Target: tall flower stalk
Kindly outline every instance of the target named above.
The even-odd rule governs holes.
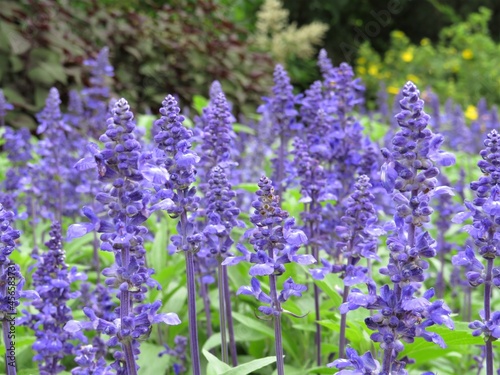
[[[228,256],[230,248],[234,242],[231,238],[231,230],[236,226],[245,226],[237,218],[240,212],[236,205],[234,198],[236,194],[232,191],[223,169],[219,165],[212,169],[210,176],[208,190],[206,196],[207,203],[206,214],[208,221],[207,225],[204,230],[207,245],[211,255],[216,257],[218,261],[219,307],[222,352],[222,360],[228,363],[228,354],[226,330],[228,331],[229,335],[231,350],[231,354],[233,366],[237,365],[236,353],[229,287],[228,283],[227,266],[222,263]]]
[[[64,371],[65,367],[61,364],[61,360],[66,356],[75,354],[79,345],[88,343],[85,337],[80,331],[76,335],[72,335],[62,329],[73,317],[71,309],[68,305],[71,300],[77,299],[80,295],[79,291],[71,292],[71,284],[79,280],[86,280],[86,275],[77,271],[76,267],[69,269],[65,261],[65,254],[62,244],[61,226],[58,222],[54,222],[51,227],[49,241],[45,243],[47,250],[37,257],[36,270],[33,275],[33,285],[41,298],[31,304],[38,312],[31,315],[27,310],[23,311],[25,316],[19,321],[34,330],[36,339],[33,348],[37,353],[33,359],[38,363],[38,367],[41,374],[56,374]],[[77,339],[79,344],[75,345],[69,340]]]
[[[437,165],[446,166],[452,165],[455,161],[453,156],[438,149],[443,142],[443,136],[434,134],[427,128],[429,117],[423,110],[423,101],[419,96],[419,91],[413,83],[409,82],[404,86],[402,100],[400,101],[401,111],[396,117],[401,130],[393,137],[393,150],[381,149],[386,162],[383,166],[383,179],[387,189],[396,205],[393,227],[394,232],[387,238],[387,246],[390,252],[388,266],[380,269],[380,273],[389,277],[394,286],[384,285],[377,294],[376,287],[372,281],[368,281],[368,294],[364,295],[358,290],[353,289],[342,308],[346,310],[353,310],[362,306],[377,313],[365,319],[366,326],[375,332],[370,337],[375,342],[379,342],[383,353],[381,374],[397,373],[404,370],[408,362],[406,358],[399,359],[398,355],[404,348],[403,342],[413,342],[417,336],[445,347],[443,339],[435,333],[427,331],[427,327],[437,324],[443,324],[452,329],[454,325],[450,317],[451,311],[443,300],[429,301],[434,295],[434,289],[426,290],[421,297],[415,296],[425,278],[425,271],[430,265],[425,259],[436,256],[436,242],[425,229],[424,224],[429,223],[433,209],[428,205],[432,197],[441,194],[453,194],[449,187],[439,186],[436,178],[440,172]],[[354,365],[353,360],[348,361],[340,359],[330,365],[341,369]],[[361,362],[366,370],[373,366],[373,361],[366,357],[366,361]],[[354,359],[353,351],[347,354]]]
[[[282,291],[278,291],[277,278],[285,272],[285,264],[292,262],[305,265],[313,264],[316,260],[310,254],[304,255],[297,254],[298,249],[307,242],[307,238],[303,231],[294,228],[294,219],[289,217],[288,213],[279,207],[279,197],[276,193],[271,180],[263,176],[258,183],[259,189],[256,193],[257,198],[252,204],[254,211],[249,220],[256,226],[249,231],[250,238],[249,242],[253,245],[255,252],[251,254],[241,243],[236,246],[243,255],[238,257],[233,256],[226,258],[222,265],[235,265],[242,261],[246,261],[255,264],[250,268],[249,273],[252,277],[250,286],[241,286],[236,294],[254,295],[259,301],[271,306],[260,306],[259,311],[266,315],[273,316],[275,336],[275,348],[277,360],[277,375],[284,375],[284,364],[281,319],[283,312],[282,304],[292,296],[301,296],[307,287],[294,282],[290,277],[284,282]],[[270,294],[268,295],[262,291],[257,276],[268,276],[269,280]]]
[[[296,99],[293,93],[293,86],[291,85],[289,76],[283,66],[278,64],[275,68],[273,77],[274,81],[274,85],[272,90],[273,94],[271,98],[264,98],[265,103],[259,108],[259,112],[264,114],[264,120],[271,122],[273,136],[279,139],[279,144],[277,153],[277,157],[273,159],[274,173],[273,178],[275,185],[276,193],[281,203],[283,195],[287,185],[286,178],[286,172],[289,167],[288,156],[288,145],[292,137],[298,128],[299,124],[296,119],[298,113],[295,107],[295,103]]]
[[[321,202],[330,198],[330,194],[326,193],[326,185],[327,181],[325,172],[317,159],[312,157],[306,143],[303,142],[300,138],[296,137],[293,144],[294,163],[300,182],[302,199],[300,201],[305,204],[305,210],[300,214],[304,223],[304,229],[307,234],[309,239],[307,248],[309,248],[314,259],[319,259],[319,253],[321,241],[320,236],[321,211],[322,209]],[[316,362],[319,367],[321,364],[321,326],[319,322],[321,318],[320,313],[320,299],[318,286],[314,284],[314,296],[316,327],[315,339],[316,349]],[[320,115],[316,119],[321,123],[321,111],[319,111]]]
[[[204,193],[203,204],[205,209],[202,214],[206,218],[202,248],[196,259],[202,261],[201,257],[205,257],[205,263],[209,266],[210,258],[216,258],[218,270],[219,308],[222,354],[223,361],[228,363],[228,353],[226,339],[226,330],[229,335],[231,358],[233,366],[237,366],[237,357],[228,280],[227,268],[221,264],[233,242],[231,238],[231,231],[234,226],[243,226],[244,224],[236,219],[240,211],[235,206],[234,198],[236,194],[232,191],[227,177],[230,177],[230,168],[234,163],[231,159],[231,152],[234,148],[234,139],[235,135],[232,129],[233,117],[230,111],[229,105],[219,83],[215,81],[211,87],[210,94],[211,100],[209,106],[204,109],[202,118],[204,123],[203,134],[203,141],[200,146],[201,150],[201,158],[198,169],[201,173],[200,180],[200,190]]]
[[[114,354],[115,360],[111,366],[119,374],[137,375],[137,367],[136,358],[140,352],[140,339],[148,338],[153,324],[162,323],[173,325],[179,324],[180,320],[175,313],[158,313],[162,303],[158,300],[150,304],[143,304],[148,288],[161,288],[151,277],[155,270],[147,268],[145,259],[144,238],[148,231],[142,224],[157,206],[148,209],[148,183],[139,169],[139,161],[141,157],[141,147],[134,134],[135,126],[128,102],[124,99],[119,99],[115,104],[112,117],[108,119],[106,132],[99,139],[105,146],[102,151],[94,144],[89,145],[94,155],[79,162],[80,168],[96,168],[99,180],[103,183],[103,190],[96,195],[96,200],[105,206],[107,214],[105,219],[100,218],[88,207],[83,207],[83,212],[91,221],[90,223],[74,224],[68,229],[68,238],[72,239],[96,230],[101,233],[101,250],[114,253],[115,263],[109,268],[103,270],[106,285],[117,289],[120,304],[116,311],[118,318],[112,321],[98,316],[92,308],[86,307],[82,309],[91,322],[80,322],[70,321],[65,327],[66,331],[73,332],[92,327],[101,333],[111,336],[107,346],[121,346]],[[168,199],[162,204],[168,204],[172,202]]]
[[[480,313],[481,321],[477,320],[468,325],[473,331],[473,336],[483,335],[485,342],[485,359],[486,375],[494,375],[494,362],[493,341],[500,338],[500,311],[492,311],[492,293],[494,285],[500,289],[500,267],[495,264],[496,259],[500,259],[500,248],[498,241],[500,229],[500,135],[496,130],[492,130],[483,142],[485,147],[480,153],[482,159],[477,164],[483,174],[478,181],[472,182],[470,186],[476,196],[472,202],[465,201],[468,212],[460,213],[454,218],[454,222],[461,222],[471,216],[474,224],[464,226],[464,230],[469,233],[477,249],[477,253],[483,260],[483,264],[478,260],[472,248],[468,247],[452,258],[453,265],[464,266],[470,270],[465,274],[469,283],[473,288],[484,284],[483,309]]]
[[[178,251],[184,253],[186,261],[188,300],[188,312],[192,371],[193,375],[201,375],[197,322],[195,266],[194,261],[195,253],[199,251],[203,236],[196,229],[195,225],[187,215],[196,211],[199,205],[199,199],[196,195],[196,187],[192,185],[196,178],[196,170],[195,166],[200,160],[196,153],[191,150],[191,139],[194,134],[183,125],[184,118],[180,113],[180,109],[174,97],[169,94],[163,101],[160,111],[161,118],[155,121],[155,126],[159,131],[154,137],[158,152],[157,166],[159,170],[153,182],[155,186],[157,203],[173,218],[179,218],[177,229],[178,234],[171,237],[171,241]]]
[[[13,262],[10,257],[16,246],[15,242],[21,235],[20,231],[16,230],[12,227],[13,220],[15,216],[12,211],[7,211],[0,203],[0,302],[0,320],[2,323],[2,333],[3,343],[6,351],[5,356],[5,367],[7,375],[16,375],[17,371],[14,337],[12,328],[15,328],[15,318],[21,297],[35,300],[39,299],[38,293],[31,291],[22,291],[25,281],[20,271],[20,267]]]

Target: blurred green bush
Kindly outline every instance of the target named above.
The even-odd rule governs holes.
[[[64,96],[69,88],[83,86],[87,77],[82,61],[96,54],[101,47],[109,45],[111,62],[115,69],[113,89],[129,100],[135,110],[142,111],[152,108],[155,112],[166,93],[176,93],[184,104],[189,104],[194,94],[207,95],[209,85],[214,80],[220,80],[229,99],[234,103],[236,111],[244,110],[243,105],[254,106],[260,102],[260,97],[267,92],[272,75],[273,64],[269,54],[256,51],[247,42],[247,32],[238,26],[225,13],[224,7],[214,0],[171,0],[165,5],[149,2],[128,1],[118,6],[116,2],[47,0],[3,0],[1,4],[0,21],[0,83],[8,100],[14,104],[18,110],[12,115],[11,123],[20,122],[34,126],[32,115],[42,107],[49,88],[56,85]]]
[[[405,81],[410,80],[418,85],[429,86],[444,100],[450,98],[464,106],[478,102],[483,96],[490,103],[500,103],[500,66],[497,61],[500,54],[500,45],[493,40],[488,29],[488,22],[491,16],[491,10],[481,7],[479,12],[470,14],[466,20],[443,29],[436,44],[432,44],[429,39],[423,38],[419,44],[413,44],[403,32],[397,31],[392,31],[389,49],[382,58],[372,47],[369,43],[364,43],[359,50],[356,62],[356,71],[366,84],[369,97],[374,98],[379,87],[381,80],[385,81],[387,89],[390,94],[396,94]]]

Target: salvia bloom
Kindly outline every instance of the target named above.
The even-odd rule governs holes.
[[[274,180],[278,195],[281,198],[283,192],[286,188],[286,182],[285,180],[286,172],[290,167],[287,161],[288,149],[288,142],[300,127],[296,118],[298,113],[295,107],[296,99],[293,93],[293,86],[291,85],[289,76],[283,66],[278,64],[275,68],[273,77],[274,81],[274,85],[272,90],[273,96],[268,98],[264,98],[264,104],[257,110],[264,115],[263,119],[269,121],[272,127],[273,138],[279,138],[280,141],[277,158],[273,159],[275,175]]]
[[[205,237],[207,241],[206,244],[211,256],[218,256],[222,258],[226,258],[231,247],[234,242],[230,237],[232,229],[237,226],[243,227],[244,223],[237,219],[240,211],[236,206],[235,198],[236,194],[231,188],[223,169],[218,165],[211,170],[206,199],[206,215],[208,220],[204,232]]]
[[[96,353],[98,352],[98,348],[92,345],[81,345],[75,352],[75,361],[78,366],[74,368],[71,372],[72,375],[115,375],[116,373],[111,367],[107,365],[105,359],[102,357],[96,360]]]
[[[307,242],[307,237],[302,231],[294,228],[294,219],[289,217],[288,213],[279,207],[279,197],[275,193],[271,180],[264,176],[258,182],[259,189],[256,194],[257,198],[252,204],[254,211],[249,220],[256,226],[247,233],[250,237],[249,242],[253,245],[255,253],[248,252],[244,246],[239,244],[238,248],[244,255],[240,257],[228,257],[222,265],[234,265],[244,260],[254,264],[249,271],[252,278],[250,287],[241,287],[236,294],[247,294],[254,295],[259,301],[271,306],[260,306],[258,310],[267,315],[274,315],[274,323],[276,340],[275,344],[277,360],[277,370],[279,375],[284,375],[283,350],[281,332],[281,315],[283,311],[282,304],[291,296],[300,296],[307,288],[303,285],[297,284],[290,278],[286,280],[283,286],[283,290],[278,293],[277,282],[277,277],[285,272],[284,264],[292,262],[307,265],[316,261],[312,255],[297,255],[297,250]],[[256,276],[269,276],[270,290],[270,295],[263,293],[260,287],[260,283]]]
[[[109,50],[105,46],[98,54],[97,59],[88,59],[84,61],[84,65],[90,67],[90,76],[89,81],[90,85],[82,90],[82,94],[84,101],[86,125],[87,134],[96,138],[104,131],[103,127],[109,114],[107,101],[110,97],[109,78],[114,76],[114,70],[109,61]]]
[[[90,324],[72,321],[66,325],[66,331],[76,332],[83,328],[92,328],[111,337],[107,343],[110,347],[120,345],[121,349],[114,353],[115,362],[110,366],[119,374],[137,374],[136,357],[139,353],[139,339],[148,338],[153,324],[162,323],[173,325],[181,323],[176,314],[157,313],[162,304],[159,300],[150,304],[141,304],[145,297],[148,288],[160,288],[159,284],[150,277],[155,272],[145,266],[145,251],[143,245],[147,229],[141,225],[150,214],[147,206],[149,194],[146,188],[146,181],[138,167],[141,154],[141,147],[134,134],[135,126],[132,113],[126,99],[120,99],[115,105],[112,117],[107,120],[108,127],[105,133],[99,138],[104,144],[104,149],[100,151],[96,145],[90,144],[94,157],[82,159],[77,165],[81,169],[96,167],[99,180],[105,183],[105,189],[96,196],[96,200],[103,204],[107,210],[108,221],[101,219],[87,206],[82,211],[92,222],[72,225],[68,231],[68,238],[78,237],[94,230],[101,233],[101,250],[114,252],[116,262],[112,267],[104,269],[103,274],[106,278],[106,285],[117,289],[120,302],[116,312],[119,317],[112,321],[99,317],[94,310],[88,307],[84,308],[84,312],[90,320]]]
[[[21,298],[36,299],[40,298],[35,291],[22,291],[25,281],[20,271],[20,267],[12,262],[10,257],[16,246],[16,241],[20,236],[20,231],[14,229],[11,225],[15,216],[12,211],[7,211],[0,203],[0,320],[2,324],[3,343],[6,350],[11,350],[15,352],[15,343],[12,339],[11,332],[11,327],[15,327],[17,308],[19,306]],[[16,369],[15,358],[10,358],[5,364],[6,375],[16,375]]]
[[[173,370],[175,375],[179,375],[184,373],[187,371],[186,366],[187,361],[186,350],[188,342],[187,338],[183,336],[176,336],[174,339],[175,346],[172,348],[165,344],[164,343],[165,350],[159,354],[160,357],[165,354],[171,356],[175,358],[175,362],[173,365]]]
[[[22,128],[15,130],[9,127],[5,127],[4,137],[5,141],[3,148],[7,155],[12,167],[7,170],[5,181],[3,186],[5,193],[0,191],[0,203],[2,203],[5,209],[16,212],[20,202],[16,202],[20,193],[25,190],[25,186],[29,183],[29,169],[27,164],[32,158],[32,146],[30,142],[31,134],[27,128]],[[20,218],[25,218],[21,216]]]
[[[55,218],[60,222],[62,215],[74,216],[80,205],[79,196],[75,191],[75,187],[81,184],[80,175],[73,167],[77,160],[73,153],[72,144],[67,140],[72,131],[71,127],[65,122],[60,109],[61,100],[57,88],[51,88],[44,108],[37,116],[38,124],[37,133],[42,135],[42,139],[36,147],[36,153],[42,157],[37,165],[30,165],[31,190],[37,199],[37,205],[40,209],[42,217],[49,218]]]
[[[12,104],[8,103],[4,95],[3,90],[0,89],[0,126],[5,126],[5,117],[7,113],[7,111],[13,110],[14,108]]]
[[[289,213],[279,208],[278,199],[271,181],[268,177],[262,177],[259,182],[258,198],[251,205],[255,209],[249,220],[257,227],[249,230],[246,235],[254,248],[255,252],[250,252],[241,244],[236,245],[242,256],[230,256],[222,264],[227,265],[234,265],[246,260],[254,265],[248,270],[251,277],[259,276],[280,275],[285,272],[285,264],[292,262],[305,265],[317,262],[312,255],[297,254],[300,247],[307,243],[307,237],[303,231],[294,228],[295,222],[294,218],[289,218]]]
[[[191,141],[193,133],[183,125],[184,117],[180,115],[180,110],[174,97],[169,94],[163,102],[160,110],[161,118],[155,121],[155,127],[159,130],[154,139],[158,146],[156,151],[158,155],[156,165],[161,171],[154,173],[153,183],[155,187],[157,204],[173,218],[179,217],[177,228],[177,234],[171,237],[172,244],[177,250],[185,253],[188,290],[188,299],[190,342],[192,369],[193,375],[200,375],[201,371],[198,344],[194,256],[199,250],[203,237],[202,233],[197,232],[194,223],[188,217],[188,213],[197,211],[199,204],[199,197],[196,197],[196,187],[192,185],[196,178],[196,164],[200,161],[200,157],[191,150]]]
[[[369,282],[369,295],[363,299],[356,293],[349,296],[344,308],[352,310],[362,306],[379,312],[364,320],[368,327],[375,332],[371,336],[372,340],[380,343],[384,353],[381,374],[391,374],[397,364],[397,357],[404,347],[403,342],[413,342],[416,336],[443,346],[444,342],[437,334],[426,331],[426,328],[435,324],[443,324],[453,329],[453,322],[449,316],[451,311],[442,300],[430,302],[434,294],[433,288],[427,291],[420,297],[414,296],[425,277],[424,271],[430,266],[424,259],[436,256],[435,242],[422,226],[429,221],[432,210],[428,205],[432,196],[442,193],[452,194],[450,187],[438,187],[436,176],[440,173],[435,164],[446,166],[454,163],[453,156],[438,150],[443,141],[442,136],[435,135],[427,128],[429,117],[423,110],[423,101],[419,97],[419,92],[413,83],[408,82],[403,89],[403,98],[400,102],[402,110],[396,117],[402,130],[394,136],[392,153],[386,149],[381,150],[387,162],[384,166],[386,188],[393,193],[393,199],[397,206],[394,217],[395,233],[388,237],[387,244],[390,254],[388,266],[380,269],[380,273],[389,276],[394,286],[392,290],[387,284],[380,289],[380,295],[376,295],[374,286]]]
[[[201,155],[200,166],[209,171],[218,164],[224,166],[230,161],[233,148],[233,142],[234,134],[232,129],[232,125],[234,118],[229,109],[229,105],[223,92],[221,92],[211,100],[206,112],[206,122],[203,131],[203,141],[201,145]]]
[[[33,275],[33,285],[41,298],[30,304],[39,312],[33,315],[24,309],[25,316],[20,319],[20,322],[34,329],[36,340],[32,347],[37,353],[33,359],[37,362],[40,374],[45,375],[50,375],[62,372],[65,368],[60,362],[65,356],[75,354],[76,347],[70,340],[76,339],[85,344],[87,340],[82,333],[78,333],[74,336],[63,330],[64,325],[73,318],[71,309],[68,305],[70,301],[80,297],[80,291],[71,292],[71,284],[79,280],[86,280],[86,275],[78,272],[75,266],[70,270],[65,262],[65,254],[62,246],[61,225],[56,221],[51,228],[49,241],[45,243],[48,250],[37,257],[36,270]]]
[[[464,226],[464,230],[469,233],[477,249],[477,253],[486,263],[486,268],[477,258],[473,250],[469,247],[455,255],[452,260],[454,265],[465,266],[469,268],[466,276],[471,286],[476,287],[484,283],[484,308],[480,313],[481,321],[474,321],[468,326],[474,330],[473,336],[483,335],[486,343],[486,371],[488,375],[493,374],[493,353],[492,342],[500,337],[500,311],[493,312],[491,307],[492,289],[493,285],[500,288],[500,267],[495,266],[495,260],[500,257],[500,246],[498,246],[498,238],[500,231],[500,135],[496,130],[492,130],[487,136],[484,142],[485,147],[480,153],[483,160],[478,161],[478,166],[484,174],[478,180],[471,183],[470,187],[475,193],[475,199],[471,202],[466,201],[465,204],[469,212],[460,213],[454,218],[454,222],[461,222],[470,217],[474,220],[472,224]]]

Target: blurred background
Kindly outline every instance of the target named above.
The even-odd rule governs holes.
[[[16,110],[9,113],[9,123],[35,127],[34,116],[42,107],[50,87],[57,86],[66,104],[68,89],[85,87],[89,76],[85,61],[96,56],[101,47],[108,46],[114,73],[111,86],[116,94],[128,99],[135,111],[155,112],[165,93],[176,93],[184,105],[191,105],[195,95],[208,96],[208,87],[214,79],[220,80],[237,113],[253,112],[272,85],[272,71],[276,63],[284,64],[289,72],[297,91],[305,89],[320,76],[315,62],[320,48],[325,48],[335,64],[345,61],[352,65],[367,87],[367,109],[374,109],[381,100],[390,101],[407,80],[413,80],[421,89],[430,88],[443,102],[448,99],[463,106],[465,112],[473,120],[476,104],[483,97],[490,105],[500,103],[500,64],[496,61],[500,53],[500,2],[493,0],[338,0],[334,1],[312,0],[98,0],[1,0],[0,5],[0,86]]]

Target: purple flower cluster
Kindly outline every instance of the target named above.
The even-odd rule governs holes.
[[[392,152],[386,149],[381,150],[387,162],[383,167],[386,186],[397,206],[394,218],[394,227],[395,233],[388,237],[387,244],[390,254],[388,266],[380,269],[381,274],[389,276],[394,286],[384,285],[377,296],[375,284],[368,279],[368,295],[363,295],[354,289],[342,308],[352,310],[361,306],[378,312],[365,320],[367,327],[375,332],[371,336],[372,340],[379,343],[384,352],[381,374],[392,374],[399,365],[398,355],[404,348],[403,342],[412,343],[417,336],[445,347],[441,337],[435,333],[427,331],[427,327],[437,324],[443,324],[452,329],[454,325],[450,317],[451,311],[443,300],[430,301],[434,294],[434,289],[427,290],[421,298],[416,294],[425,278],[425,271],[430,265],[423,259],[436,256],[435,242],[422,226],[430,221],[430,214],[434,211],[428,206],[432,196],[444,193],[453,194],[448,187],[438,187],[436,176],[440,173],[435,164],[446,166],[455,163],[452,155],[440,151],[439,147],[443,141],[442,136],[435,135],[427,128],[429,117],[423,110],[423,101],[419,97],[419,91],[413,83],[408,82],[403,89],[403,97],[400,102],[401,111],[396,117],[402,130],[394,135]],[[342,362],[336,362],[336,366],[342,365]],[[405,371],[403,366],[398,372]]]
[[[120,345],[120,350],[114,352],[115,362],[110,366],[119,374],[137,374],[136,357],[139,353],[139,340],[148,337],[153,324],[162,323],[173,325],[181,323],[176,314],[157,313],[162,304],[159,300],[150,304],[141,304],[144,300],[148,288],[160,288],[159,284],[150,277],[155,272],[145,265],[144,236],[147,232],[147,228],[141,225],[149,215],[148,207],[149,195],[148,185],[139,168],[139,161],[141,157],[141,147],[134,134],[135,126],[132,113],[126,100],[122,99],[116,102],[112,116],[107,120],[108,127],[105,133],[99,138],[104,144],[104,150],[99,150],[96,145],[92,145],[95,160],[85,159],[79,163],[80,167],[96,167],[98,176],[104,187],[103,191],[96,196],[96,200],[103,204],[106,209],[109,220],[101,219],[89,208],[84,208],[83,212],[92,222],[72,225],[68,231],[68,238],[78,237],[94,230],[101,233],[101,250],[113,252],[115,256],[115,263],[112,267],[104,269],[102,273],[107,277],[106,286],[118,289],[120,304],[116,311],[118,318],[112,321],[106,320],[105,316],[99,317],[93,309],[86,307],[83,311],[90,320],[91,324],[73,322],[66,326],[66,330],[73,332],[90,327],[111,337],[107,343],[110,347]]]
[[[250,218],[251,223],[256,227],[248,231],[249,241],[254,247],[255,252],[249,252],[242,244],[238,244],[238,250],[244,254],[240,257],[229,257],[221,264],[226,265],[235,265],[242,261],[246,261],[254,264],[249,271],[251,278],[251,286],[241,286],[236,294],[244,294],[253,295],[261,302],[271,306],[260,306],[258,310],[267,315],[273,315],[276,341],[277,370],[279,375],[284,375],[283,352],[281,333],[281,315],[283,311],[282,305],[291,295],[300,297],[307,287],[294,282],[292,278],[287,279],[283,285],[283,289],[278,294],[277,277],[285,272],[285,264],[292,262],[305,265],[311,264],[317,261],[310,255],[296,254],[300,247],[307,243],[307,236],[300,230],[294,228],[295,220],[289,217],[289,213],[279,207],[279,196],[275,194],[275,190],[270,179],[263,176],[258,183],[259,189],[256,194],[257,198],[252,204],[254,211]],[[262,291],[257,276],[269,276],[270,296]]]
[[[268,98],[264,98],[264,104],[259,108],[258,112],[263,114],[263,120],[271,125],[272,129],[272,137],[279,139],[278,156],[272,160],[274,167],[274,173],[273,178],[278,195],[281,199],[282,195],[288,184],[286,174],[291,168],[287,159],[288,153],[288,145],[289,141],[296,133],[300,126],[296,119],[298,112],[295,107],[297,99],[293,93],[293,86],[291,85],[289,76],[283,66],[278,64],[275,68],[273,77],[274,81],[274,85],[272,90],[273,96]]]
[[[30,304],[38,311],[35,315],[23,309],[24,315],[19,322],[34,329],[36,340],[32,347],[37,353],[33,359],[37,361],[40,374],[46,375],[59,373],[66,368],[60,362],[65,356],[74,354],[77,347],[70,341],[76,339],[81,343],[85,344],[87,340],[81,332],[73,335],[63,330],[67,322],[73,319],[72,311],[68,305],[73,300],[77,299],[80,295],[79,291],[71,292],[71,285],[78,280],[86,280],[86,275],[77,271],[76,267],[69,269],[65,261],[65,253],[62,246],[61,225],[56,221],[51,228],[49,241],[45,243],[47,250],[37,257],[36,270],[33,275],[33,285],[40,298]]]
[[[474,287],[484,284],[484,308],[480,313],[481,320],[470,323],[469,328],[474,329],[473,336],[483,335],[486,343],[486,366],[488,375],[493,372],[493,351],[492,342],[500,337],[500,311],[492,311],[491,303],[493,286],[500,288],[500,267],[495,266],[495,260],[500,257],[500,249],[498,245],[498,238],[500,231],[500,135],[496,130],[492,130],[483,142],[485,147],[480,153],[482,160],[478,161],[478,166],[483,174],[478,180],[471,183],[470,187],[475,193],[475,199],[471,202],[466,201],[465,204],[469,212],[460,213],[454,218],[454,222],[461,222],[470,217],[474,220],[472,225],[467,225],[463,228],[471,237],[477,249],[477,253],[486,263],[486,268],[477,258],[473,250],[469,247],[455,255],[452,260],[454,265],[465,266],[469,269],[466,275],[470,285]]]
[[[8,350],[15,348],[11,327],[15,327],[15,315],[21,298],[34,300],[38,300],[41,297],[34,291],[22,291],[25,280],[18,265],[13,262],[10,257],[16,247],[16,240],[20,238],[21,232],[12,228],[12,223],[15,216],[12,211],[7,211],[0,203],[0,320],[2,324],[2,335],[4,347]],[[6,356],[5,366],[7,375],[16,375],[16,369],[15,358],[7,360]]]
[[[0,89],[0,126],[3,127],[5,126],[5,117],[7,113],[7,111],[10,111],[14,109],[14,107],[11,103],[7,102],[7,101],[4,95],[3,90]]]

